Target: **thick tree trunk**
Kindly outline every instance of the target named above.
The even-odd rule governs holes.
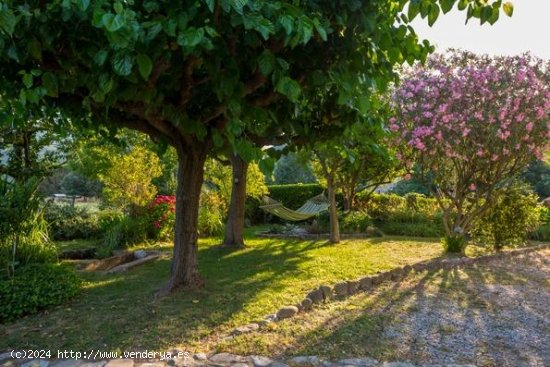
[[[331,179],[327,180],[328,192],[328,196],[330,207],[329,206],[330,229],[330,243],[340,243],[340,235],[337,210],[335,194],[335,189],[333,183]]]
[[[178,158],[178,166],[176,196],[174,245],[170,278],[166,287],[160,291],[158,295],[165,295],[181,287],[194,288],[202,286],[204,282],[198,272],[198,233],[197,229],[200,194],[203,181],[204,166],[207,150],[205,143],[197,144],[192,147],[176,147]]]
[[[243,160],[237,155],[232,155],[230,159],[232,167],[232,188],[230,206],[227,220],[223,245],[234,248],[241,248],[245,247],[244,240],[244,233],[245,211],[247,176],[248,163]]]

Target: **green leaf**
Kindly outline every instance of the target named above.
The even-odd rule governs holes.
[[[323,26],[321,25],[317,19],[314,20],[314,25],[317,32],[323,41],[327,41],[327,33]]]
[[[151,60],[148,55],[141,53],[137,55],[137,62],[140,74],[146,80],[148,80],[150,73],[151,73],[153,64]]]
[[[10,35],[12,35],[14,31],[16,23],[17,23],[17,19],[12,10],[6,7],[4,7],[0,12],[0,28],[5,32]]]
[[[234,10],[239,14],[242,15],[243,13],[243,8],[248,2],[248,0],[231,0],[231,5]]]
[[[114,9],[117,14],[118,14],[122,13],[123,9],[124,9],[122,4],[120,2],[116,2],[114,5]]]
[[[56,77],[53,73],[49,72],[47,72],[42,75],[42,84],[47,91],[47,95],[53,97],[57,97],[58,95],[58,82]]]
[[[94,58],[94,62],[99,66],[102,66],[105,62],[107,58],[108,54],[108,51],[104,50],[101,50],[96,54]]]
[[[263,75],[268,76],[273,70],[275,66],[275,57],[271,51],[267,49],[265,49],[260,56],[258,60],[259,68]]]
[[[409,4],[408,9],[408,11],[407,15],[409,19],[409,21],[412,21],[418,14],[420,10],[418,1],[416,0],[412,0]]]
[[[283,15],[279,20],[279,22],[283,28],[284,28],[287,35],[289,35],[293,32],[294,24],[294,20],[291,16],[287,15]]]
[[[184,31],[185,32],[180,33],[177,39],[177,43],[181,46],[186,47],[194,47],[199,44],[202,40],[204,36],[204,28],[199,28],[191,27]]]
[[[370,106],[370,100],[368,96],[359,96],[357,102],[358,102],[358,106],[357,106],[359,111],[362,115],[366,115],[369,110]]]
[[[448,13],[452,8],[456,0],[441,0],[440,2],[441,6],[441,10],[442,10],[444,14]]]
[[[506,15],[510,17],[513,15],[514,7],[512,3],[511,2],[507,2],[503,4],[503,9]]]
[[[106,29],[110,32],[114,32],[120,29],[124,26],[124,21],[123,16],[119,14],[115,15],[111,13],[105,13],[102,18],[102,22]]]
[[[90,0],[76,0],[76,5],[79,10],[83,12],[86,11],[90,3]]]
[[[258,164],[260,170],[265,176],[270,176],[273,174],[275,167],[276,160],[275,159],[270,157],[268,157],[261,159]]]
[[[118,54],[114,56],[113,63],[112,63],[115,73],[122,76],[126,76],[131,74],[134,61],[132,57],[130,55],[126,54]]]
[[[301,93],[301,89],[299,83],[287,76],[283,76],[283,77],[279,79],[275,87],[276,91],[284,95],[288,98],[293,102],[297,102],[298,98]]]
[[[461,12],[462,11],[468,6],[468,2],[470,1],[467,0],[459,0],[458,4],[458,8]]]
[[[215,11],[214,10],[215,2],[214,0],[204,0],[205,3],[210,11],[211,12]]]
[[[26,88],[31,88],[33,85],[33,75],[29,73],[25,73],[22,78],[24,84]]]
[[[440,12],[440,9],[438,5],[434,3],[430,8],[430,10],[428,16],[428,23],[430,27],[434,24],[438,17]]]

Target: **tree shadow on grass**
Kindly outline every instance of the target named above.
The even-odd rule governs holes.
[[[491,366],[550,366],[550,346],[547,342],[549,326],[547,305],[550,298],[547,287],[544,294],[538,294],[549,276],[550,259],[542,254],[534,253],[524,262],[508,259],[476,267],[440,271],[420,274],[412,281],[386,286],[370,296],[358,296],[354,303],[363,306],[349,311],[343,306],[344,311],[303,332],[292,345],[294,349],[284,352],[289,355],[307,355],[312,353],[333,358],[368,356],[383,360],[408,360],[418,364],[429,363],[467,363]]]
[[[309,259],[308,251],[326,244],[322,242],[283,241],[263,241],[256,246],[237,252],[212,246],[199,248],[199,268],[206,281],[205,288],[191,291],[181,291],[157,301],[152,294],[168,280],[171,259],[166,257],[134,269],[126,273],[110,275],[86,274],[85,290],[73,302],[49,311],[0,327],[0,350],[27,347],[32,348],[87,350],[91,348],[106,350],[133,348],[138,349],[160,350],[171,346],[195,343],[219,329],[220,325],[225,329],[245,321],[245,313],[260,317],[280,306],[280,300],[272,296],[281,292],[281,279],[299,271],[299,264]],[[257,307],[248,304],[261,294],[268,299]]]

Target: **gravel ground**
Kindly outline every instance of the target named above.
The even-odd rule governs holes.
[[[401,358],[419,364],[429,364],[470,363],[479,366],[541,366],[550,366],[550,249],[505,260],[494,260],[487,264],[450,272],[428,279],[417,279],[413,296],[387,306],[382,311],[391,315],[391,322],[385,325],[382,335]]]

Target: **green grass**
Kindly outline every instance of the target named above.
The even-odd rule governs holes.
[[[60,253],[61,252],[71,250],[76,250],[87,249],[96,247],[102,240],[96,239],[77,239],[79,240],[60,241],[56,241],[56,245]]]
[[[0,351],[12,348],[129,350],[137,349],[160,350],[179,346],[188,350],[212,350],[225,345],[217,338],[235,327],[260,319],[284,305],[293,304],[301,300],[308,291],[321,284],[329,284],[444,255],[438,239],[415,239],[400,237],[389,237],[360,240],[346,240],[335,246],[322,241],[303,241],[254,238],[249,230],[246,249],[234,252],[217,246],[219,239],[201,239],[199,245],[200,270],[206,281],[205,287],[195,291],[181,291],[169,297],[155,300],[154,292],[164,285],[168,278],[170,266],[170,251],[156,261],[121,274],[105,275],[94,273],[82,273],[85,283],[83,291],[76,299],[65,305],[0,327]],[[255,353],[269,347],[261,345],[267,340],[260,338],[240,345],[241,352]],[[135,248],[170,250],[172,245],[166,243],[140,245]],[[380,321],[366,322],[365,327],[375,327]]]
[[[436,240],[379,239],[345,241],[337,245],[330,245],[323,241],[291,241],[267,239],[247,239],[248,249],[234,252],[217,247],[218,239],[201,239],[199,254],[201,274],[206,278],[206,287],[196,291],[181,291],[170,297],[154,300],[153,293],[165,283],[169,275],[170,257],[166,255],[157,261],[134,269],[126,273],[114,275],[81,273],[86,282],[82,294],[69,304],[37,315],[24,318],[14,323],[0,327],[0,349],[36,347],[53,349],[66,348],[78,349],[91,348],[127,350],[137,348],[156,350],[179,345],[183,346],[196,345],[200,351],[210,347],[199,342],[235,327],[259,319],[284,305],[299,302],[307,291],[323,283],[329,284],[409,263],[441,256],[441,247]],[[169,244],[161,244],[160,248],[168,248]]]

